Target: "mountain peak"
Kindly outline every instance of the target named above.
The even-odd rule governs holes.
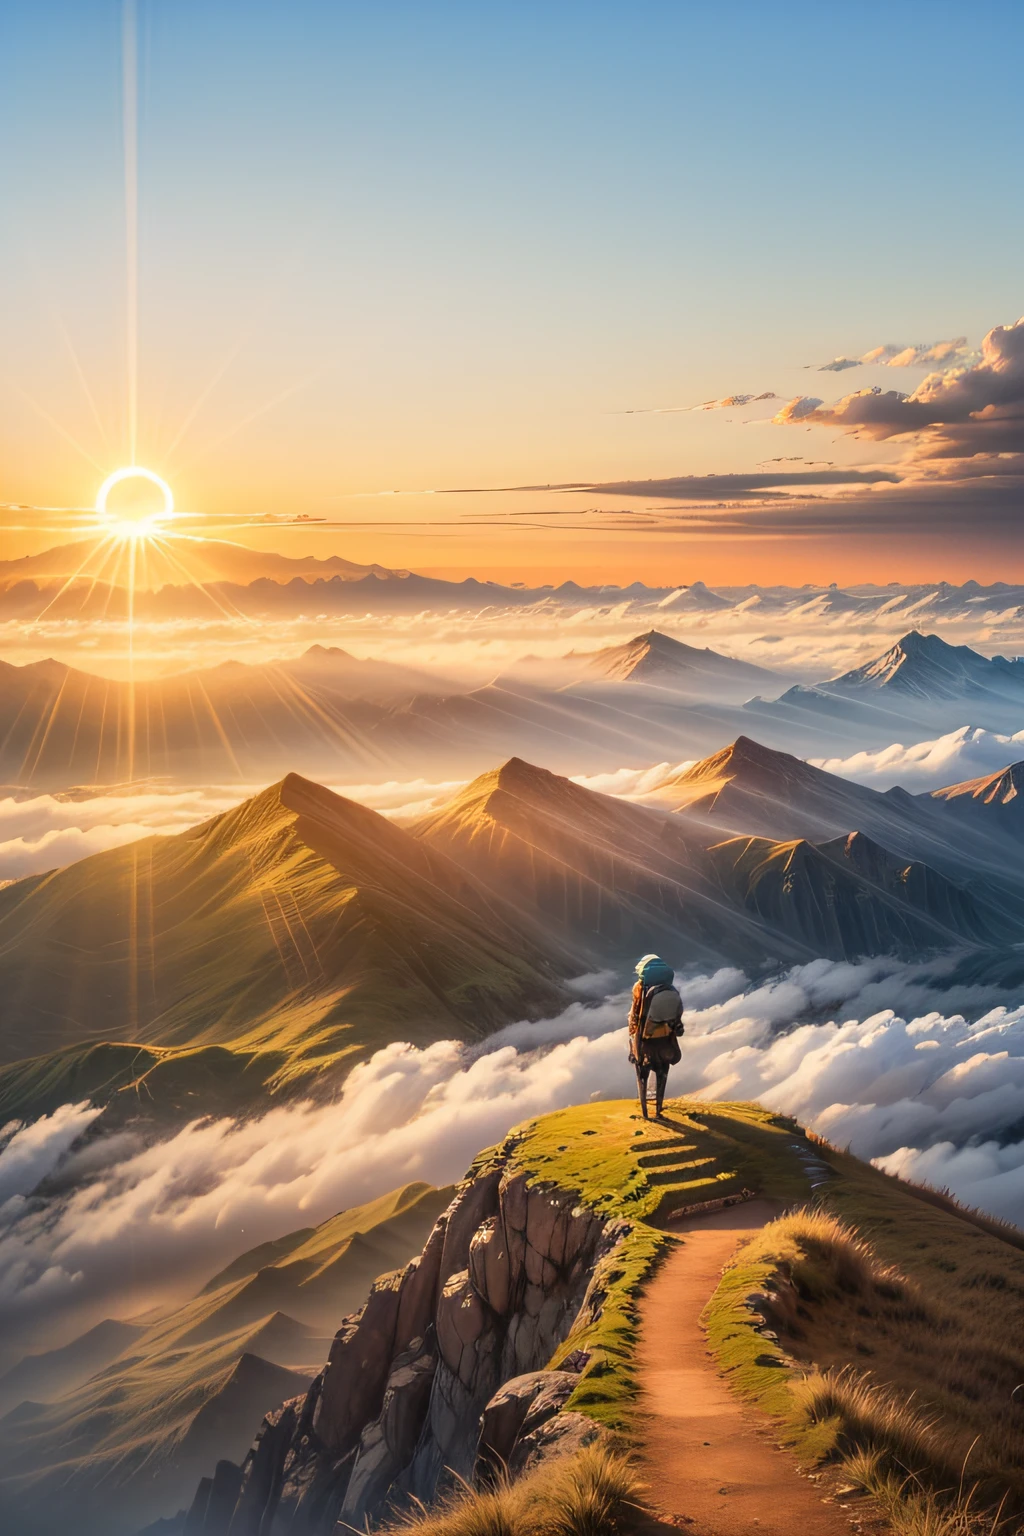
[[[942,788],[933,792],[931,798],[944,800],[948,802],[969,800],[979,805],[1007,806],[1012,803],[1024,800],[1024,761],[1018,761],[995,773]]]
[[[766,772],[772,775],[784,774],[788,777],[801,770],[815,772],[809,766],[791,755],[766,746],[752,738],[741,734],[730,744],[685,770],[670,782],[677,784],[729,779],[742,775],[749,776],[752,772],[760,776]]]
[[[548,770],[533,764],[517,756],[512,756],[492,772],[496,784],[505,789],[532,787],[549,787],[564,781],[559,776]]]
[[[988,658],[965,645],[953,646],[936,634],[926,634],[915,629],[906,633],[881,655],[833,680],[827,686],[850,694],[886,689],[926,702],[959,699],[992,691],[1015,692],[1024,678],[1024,665],[999,656]]]
[[[745,691],[775,678],[775,674],[757,665],[720,654],[710,649],[691,646],[653,627],[620,645],[593,653],[589,660],[589,671],[614,681],[640,683],[718,698],[723,691]]]

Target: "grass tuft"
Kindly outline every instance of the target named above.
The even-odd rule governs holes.
[[[919,1412],[911,1400],[904,1399],[890,1389],[874,1383],[851,1368],[816,1373],[792,1385],[796,1413],[811,1423],[834,1425],[836,1450],[844,1458],[867,1452],[885,1473],[926,1479],[933,1487],[936,1482],[956,1486],[961,1481],[964,1467],[949,1456],[949,1448],[934,1420]]]
[[[640,1482],[628,1460],[608,1447],[594,1445],[571,1456],[551,1460],[514,1482],[505,1476],[496,1487],[479,1492],[465,1486],[453,1494],[435,1511],[412,1513],[385,1530],[381,1536],[487,1536],[629,1536],[643,1524]]]

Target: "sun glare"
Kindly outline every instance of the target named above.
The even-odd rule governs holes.
[[[98,520],[105,529],[121,538],[143,538],[153,536],[175,517],[173,492],[165,480],[153,471],[139,466],[126,466],[115,471],[107,477],[99,489],[96,500],[96,512]],[[134,480],[145,484],[132,487],[133,494],[126,500],[120,496],[116,498],[114,507],[110,505],[111,494],[117,488]],[[152,494],[145,494],[146,485],[155,489],[161,504],[154,507]]]

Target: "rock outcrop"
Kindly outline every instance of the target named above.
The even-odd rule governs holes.
[[[563,1187],[530,1181],[515,1161],[512,1139],[464,1181],[418,1255],[405,1269],[379,1277],[361,1311],[342,1322],[324,1369],[305,1393],[267,1416],[241,1470],[222,1463],[212,1484],[204,1479],[188,1517],[189,1536],[328,1536],[339,1520],[358,1529],[418,1499],[428,1504],[458,1477],[484,1484],[503,1466],[518,1474],[541,1457],[587,1444],[604,1433],[594,1421],[567,1408],[580,1379],[598,1363],[580,1347],[559,1358],[560,1347],[599,1317],[616,1249],[632,1230],[627,1222],[606,1220]]]

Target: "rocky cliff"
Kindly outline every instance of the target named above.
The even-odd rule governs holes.
[[[572,1409],[571,1398],[592,1363],[590,1350],[570,1346],[600,1316],[618,1251],[634,1229],[620,1217],[603,1216],[563,1186],[532,1177],[515,1161],[516,1137],[478,1161],[434,1227],[420,1255],[402,1270],[379,1277],[362,1309],[342,1322],[325,1367],[306,1392],[267,1417],[241,1469],[223,1461],[200,1485],[184,1526],[189,1536],[315,1536],[333,1531],[337,1520],[357,1528],[414,1498],[428,1503],[455,1477],[485,1481],[496,1466],[518,1471],[552,1448],[585,1444],[602,1433],[599,1424]]]

